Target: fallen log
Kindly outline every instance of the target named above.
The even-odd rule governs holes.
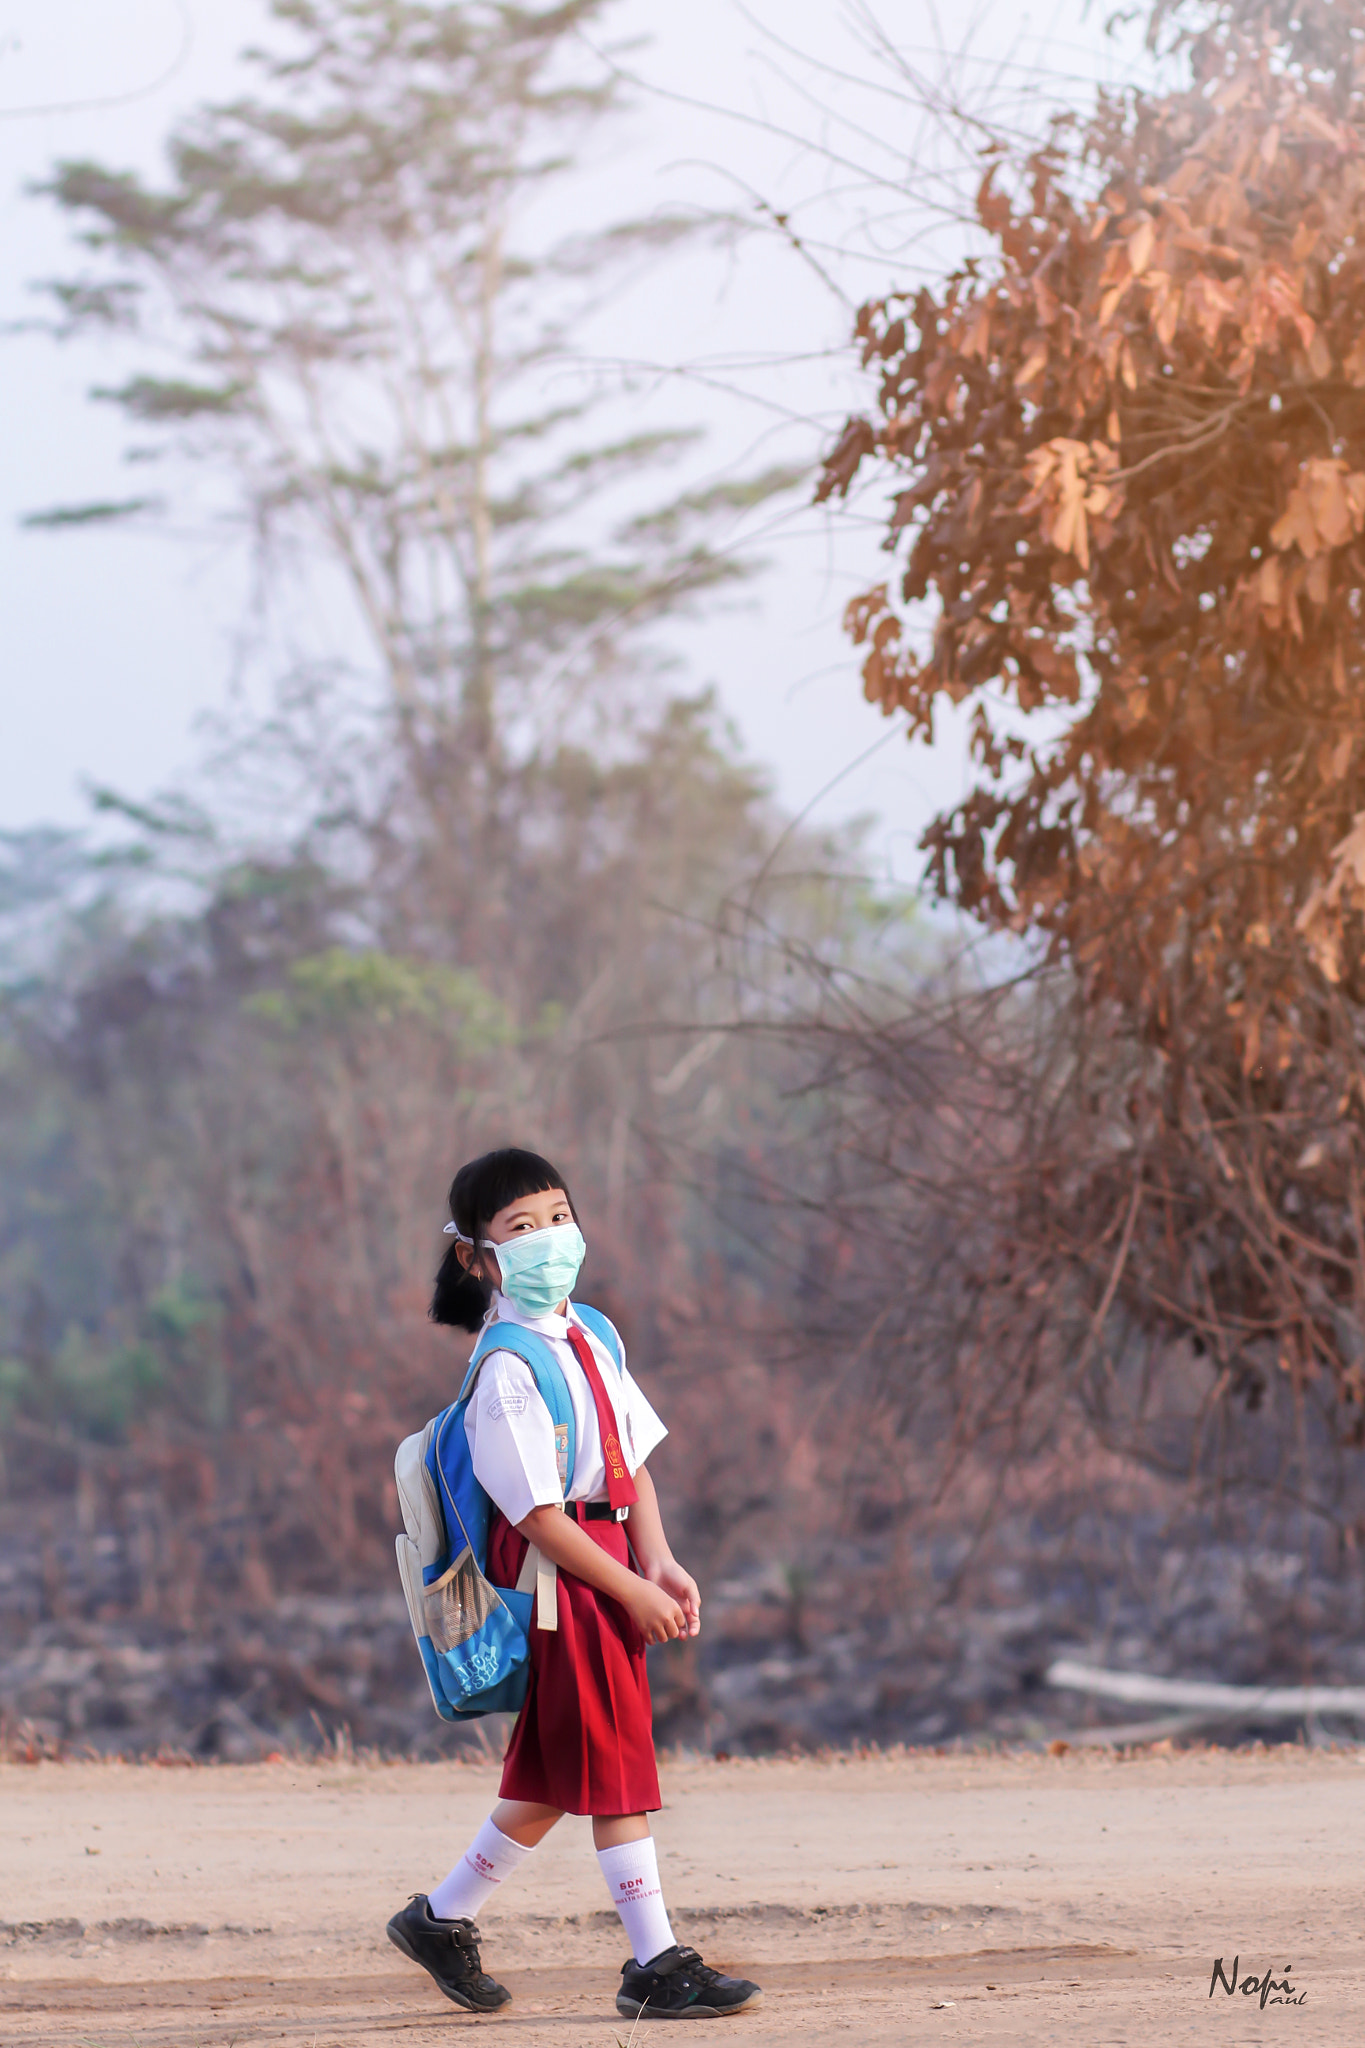
[[[1323,1714],[1365,1719],[1365,1687],[1299,1686],[1243,1686],[1201,1681],[1169,1680],[1141,1674],[1091,1668],[1065,1658],[1052,1663],[1044,1676],[1050,1686],[1133,1703],[1202,1713],[1216,1719],[1290,1719]]]

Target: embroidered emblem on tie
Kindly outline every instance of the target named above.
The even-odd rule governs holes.
[[[605,1460],[614,1478],[621,1480],[627,1476],[619,1441],[613,1434],[606,1438],[604,1445]]]

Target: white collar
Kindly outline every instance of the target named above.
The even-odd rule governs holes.
[[[569,1315],[563,1316],[553,1313],[538,1317],[530,1316],[520,1309],[496,1288],[486,1321],[508,1321],[550,1338],[566,1339],[571,1325],[577,1320],[572,1303],[568,1303]]]

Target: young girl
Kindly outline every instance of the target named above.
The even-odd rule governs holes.
[[[477,1331],[487,1321],[522,1325],[548,1341],[568,1383],[577,1452],[567,1500],[559,1478],[554,1425],[529,1366],[507,1350],[487,1353],[464,1418],[475,1474],[494,1504],[488,1547],[488,1577],[495,1586],[514,1587],[530,1544],[557,1568],[557,1628],[543,1632],[531,1621],[529,1688],[506,1753],[498,1803],[463,1857],[429,1895],[418,1894],[388,1924],[389,1939],[430,1973],[447,1997],[473,2011],[496,2010],[511,1994],[482,1971],[476,1917],[565,1812],[591,1815],[598,1862],[632,1948],[615,2004],[626,2017],[713,2017],[757,2002],[757,1985],[723,1976],[675,1941],[662,1897],[647,1814],[660,1806],[644,1646],[700,1632],[699,1589],[670,1553],[646,1459],[667,1432],[629,1374],[583,1324],[569,1298],[586,1250],[563,1175],[536,1153],[505,1148],[462,1166],[450,1189],[452,1247],[438,1273],[431,1314],[439,1322]]]

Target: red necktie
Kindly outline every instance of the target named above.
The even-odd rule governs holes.
[[[614,1511],[638,1501],[638,1492],[626,1465],[616,1430],[614,1413],[590,1344],[578,1328],[570,1326],[567,1339],[586,1376],[596,1410],[604,1457],[609,1502]]]

